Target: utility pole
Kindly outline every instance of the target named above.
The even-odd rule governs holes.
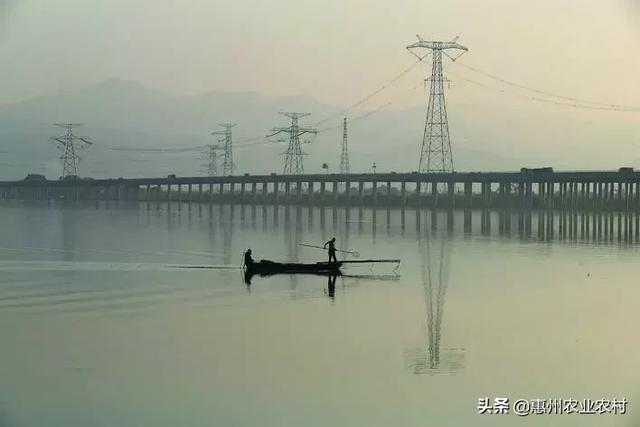
[[[343,137],[341,154],[340,169],[340,174],[350,174],[350,168],[348,148],[347,131],[347,120],[346,116],[343,120]]]
[[[426,41],[417,34],[418,41],[406,47],[410,52],[421,60],[428,55],[420,56],[414,52],[414,48],[428,49],[433,55],[433,60],[431,76],[426,80],[430,82],[430,92],[419,164],[419,172],[423,173],[450,172],[454,170],[444,90],[444,80],[442,65],[442,57],[443,53],[453,61],[457,59],[469,49],[457,43],[457,37],[450,42],[434,41]],[[448,50],[461,51],[457,56],[453,57],[448,54]]]
[[[285,154],[284,175],[295,175],[304,174],[303,156],[307,153],[302,153],[300,137],[305,134],[318,134],[317,129],[299,126],[299,119],[310,115],[310,113],[281,112],[279,113],[291,119],[291,125],[288,127],[281,127],[273,128],[271,134],[266,137],[269,138],[282,133],[286,133],[289,135],[288,142],[288,146]]]
[[[57,137],[53,137],[52,140],[63,153],[60,159],[63,163],[63,167],[62,178],[73,177],[78,177],[78,170],[77,165],[81,159],[76,152],[85,148],[93,144],[87,137],[81,137],[74,135],[73,129],[84,125],[83,124],[75,123],[56,123],[53,125],[66,130],[65,134]]]
[[[212,132],[212,135],[216,136],[220,136],[219,142],[223,143],[222,147],[218,147],[224,150],[223,165],[223,175],[228,176],[233,175],[235,168],[233,157],[232,133],[231,129],[237,125],[235,124],[227,123],[223,123],[218,126],[222,126],[225,130]]]

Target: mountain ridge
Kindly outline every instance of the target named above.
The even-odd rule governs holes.
[[[50,124],[57,122],[76,122],[85,123],[79,134],[90,136],[95,144],[83,153],[80,174],[97,177],[120,176],[162,176],[169,173],[188,175],[203,174],[201,153],[156,154],[131,151],[116,151],[113,147],[147,148],[158,147],[202,146],[218,142],[209,134],[224,122],[234,122],[235,158],[238,173],[261,173],[278,172],[282,169],[284,144],[268,143],[241,146],[241,141],[259,142],[274,127],[289,126],[289,119],[277,113],[284,111],[305,111],[313,114],[300,122],[308,127],[323,120],[322,127],[330,127],[304,147],[309,154],[305,159],[305,172],[321,172],[322,163],[328,163],[331,171],[337,170],[342,139],[341,123],[343,107],[324,103],[308,95],[277,97],[264,95],[254,91],[210,91],[195,95],[177,95],[144,86],[139,82],[114,78],[75,90],[40,96],[0,107],[0,138],[2,165],[0,179],[20,179],[32,171],[54,177],[60,174],[59,153],[49,139],[61,131]],[[449,110],[453,154],[457,170],[517,170],[523,166],[581,167],[603,163],[601,167],[616,167],[629,160],[640,160],[630,156],[634,134],[630,123],[619,121],[619,136],[628,146],[627,151],[597,150],[598,144],[612,131],[600,123],[566,116],[561,112],[534,112],[515,110],[502,113],[475,108],[470,104],[450,103]],[[348,123],[352,172],[369,171],[374,161],[380,170],[417,170],[424,123],[424,107],[400,110],[382,110],[364,119]],[[571,151],[582,145],[593,148],[596,155],[575,161]],[[27,171],[25,164],[33,165]]]

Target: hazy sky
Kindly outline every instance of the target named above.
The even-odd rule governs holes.
[[[449,39],[459,34],[460,42],[471,49],[464,57],[465,63],[528,85],[575,96],[619,103],[640,104],[640,87],[637,76],[640,69],[640,7],[637,0],[544,0],[526,1],[504,0],[451,0],[443,1],[407,0],[383,1],[359,0],[0,0],[0,104],[41,94],[75,88],[113,77],[135,80],[171,92],[193,94],[211,90],[258,91],[271,95],[307,94],[329,103],[348,104],[372,91],[412,63],[413,57],[403,48],[419,33],[429,39]],[[476,104],[496,99],[473,87],[468,87],[451,75],[453,101]],[[420,103],[423,95],[403,97],[406,90],[420,82],[426,69],[415,70],[397,85],[397,106]]]

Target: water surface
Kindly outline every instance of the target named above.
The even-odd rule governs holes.
[[[518,233],[518,214],[511,215],[505,228],[502,214],[473,212],[470,232],[462,211],[436,213],[407,211],[403,222],[400,212],[260,207],[138,204],[66,206],[2,204],[0,208],[0,419],[1,426],[385,426],[512,426],[516,424],[548,426],[637,426],[634,407],[640,400],[640,347],[637,336],[639,290],[637,284],[638,249],[632,232],[620,240],[616,230],[591,234],[593,218],[583,234],[560,235],[561,217],[553,215],[555,233],[538,233],[539,220],[534,216],[530,232]],[[358,250],[363,258],[402,258],[398,277],[388,265],[351,267],[333,283],[324,276],[255,277],[247,286],[238,267],[243,250],[250,246],[257,258],[311,262],[325,257],[324,252],[302,247],[298,243],[321,244],[335,235],[339,247]],[[629,399],[630,415],[499,416],[477,414],[479,397]],[[216,266],[212,269],[183,269],[174,266]]]

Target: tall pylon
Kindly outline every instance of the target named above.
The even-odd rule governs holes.
[[[219,174],[218,169],[218,155],[217,151],[220,150],[220,146],[211,144],[206,146],[206,150],[203,152],[204,158],[207,162],[203,167],[208,176],[216,176]]]
[[[341,155],[340,166],[340,174],[350,174],[350,168],[348,147],[347,124],[347,120],[346,116],[343,120],[343,135]]]
[[[421,60],[429,54],[422,56],[415,53],[413,49],[429,49],[433,56],[431,76],[426,80],[430,82],[430,92],[419,164],[419,172],[424,173],[449,172],[454,171],[454,165],[448,123],[444,89],[444,83],[445,79],[443,75],[442,60],[443,53],[453,61],[457,59],[469,49],[457,43],[457,37],[450,42],[434,41],[426,41],[417,34],[418,41],[406,47],[409,51]],[[460,50],[460,54],[454,57],[449,55],[446,50]]]
[[[222,143],[222,149],[224,150],[223,161],[223,175],[228,176],[233,175],[235,168],[233,157],[232,133],[231,129],[236,126],[236,124],[228,123],[223,123],[219,125],[225,129],[221,131],[216,131],[212,132],[212,135],[221,137],[218,141]]]
[[[66,130],[65,134],[57,137],[53,137],[52,141],[56,143],[58,147],[63,153],[59,160],[62,160],[63,166],[62,178],[78,176],[78,164],[81,159],[77,152],[77,151],[85,148],[93,144],[87,137],[81,137],[74,135],[73,129],[84,125],[83,124],[77,123],[55,123],[54,126],[60,127]]]
[[[281,127],[273,128],[271,134],[266,137],[269,138],[282,133],[287,133],[289,136],[287,149],[285,153],[285,161],[283,174],[288,175],[295,175],[304,174],[304,167],[303,158],[305,154],[301,148],[300,136],[307,134],[318,134],[317,129],[299,126],[299,119],[310,115],[310,113],[284,112],[279,113],[291,119],[291,125],[288,127]]]

